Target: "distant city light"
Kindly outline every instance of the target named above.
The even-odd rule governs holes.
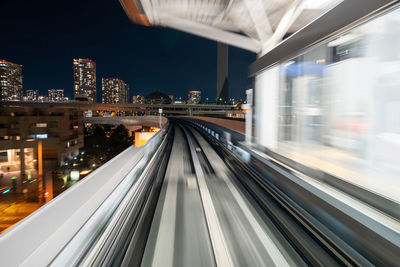
[[[39,139],[47,139],[48,138],[48,134],[36,134],[36,138]]]
[[[129,102],[129,86],[125,82],[120,79],[116,78],[102,78],[102,103],[120,103],[125,104]]]
[[[70,172],[70,177],[72,181],[76,181],[79,180],[80,176],[80,172],[75,170]]]
[[[8,189],[4,191],[3,190],[2,194],[6,194],[6,193],[10,192],[10,189]]]
[[[91,170],[83,170],[85,171],[81,171],[80,174],[81,175],[85,175],[93,171]]]

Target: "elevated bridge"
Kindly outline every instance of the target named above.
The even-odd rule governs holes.
[[[0,104],[6,106],[14,106],[37,107],[49,108],[56,107],[64,107],[77,108],[83,111],[89,111],[87,110],[110,113],[113,112],[117,114],[130,115],[158,115],[158,110],[162,109],[164,114],[169,115],[213,115],[226,116],[227,112],[236,110],[234,105],[199,104],[113,104],[78,102],[67,102],[63,103],[51,102],[34,102],[12,101],[2,101]]]

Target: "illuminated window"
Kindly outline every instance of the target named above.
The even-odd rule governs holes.
[[[48,138],[48,134],[37,134],[36,137],[38,139],[47,139]]]
[[[47,123],[36,123],[35,126],[38,127],[47,127]]]

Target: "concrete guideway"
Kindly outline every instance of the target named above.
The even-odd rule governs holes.
[[[197,187],[197,183],[193,181],[194,175],[190,162],[190,158],[185,144],[183,132],[179,128],[175,127],[174,142],[166,173],[164,182],[155,213],[146,248],[142,262],[142,266],[215,266],[214,258],[208,234],[206,222],[202,209],[201,200]]]
[[[175,137],[167,170],[157,206],[143,259],[142,266],[283,266],[296,265],[282,244],[277,244],[279,240],[266,226],[256,212],[233,184],[228,176],[228,170],[223,167],[224,163],[201,136],[188,128],[182,128],[175,126]]]
[[[231,240],[230,245],[236,247],[234,254],[237,262],[241,266],[249,264],[254,264],[262,266],[266,263],[270,266],[290,266],[289,262],[285,258],[282,247],[278,247],[277,240],[272,239],[265,230],[265,225],[250,204],[238,190],[229,177],[230,173],[222,159],[216,153],[202,136],[198,132],[194,131],[193,133],[203,150],[215,172],[215,177],[212,176],[207,179],[208,184],[218,208],[218,214],[226,220],[229,218],[225,223],[223,228],[226,234],[230,236]],[[251,255],[252,262],[242,262],[242,258],[249,257],[245,255]]]
[[[261,180],[257,183],[263,187],[269,187],[280,194],[281,201],[288,201],[291,206],[301,210],[303,215],[297,213],[296,217],[305,215],[304,219],[299,218],[308,225],[309,230],[320,236],[321,241],[336,251],[341,260],[356,262],[363,265],[373,262],[382,262],[392,263],[397,262],[398,254],[400,247],[400,231],[397,215],[397,204],[362,189],[351,186],[343,190],[344,185],[340,185],[340,181],[332,181],[328,183],[328,176],[323,179],[305,175],[287,162],[281,161],[269,152],[263,152],[255,147],[249,147],[245,144],[237,140],[230,142],[223,140],[223,131],[231,130],[210,123],[192,119],[192,124],[206,136],[213,145],[225,147],[228,155],[225,160],[233,157],[245,162],[251,170],[259,175]],[[386,207],[389,213],[379,210],[378,206],[374,207],[375,203],[379,204],[388,203]],[[367,203],[358,197],[361,193],[372,203]],[[374,244],[366,241],[372,239],[376,240]],[[310,252],[316,255],[314,247]],[[232,136],[239,133],[232,131]],[[239,140],[244,138],[239,135]],[[378,242],[382,245],[377,246]]]

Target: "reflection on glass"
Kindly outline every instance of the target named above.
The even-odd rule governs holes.
[[[301,163],[349,180],[400,201],[400,158],[397,154],[400,150],[400,8],[381,16],[347,32],[328,42],[318,45],[305,53],[279,66],[279,103],[277,108],[279,112],[277,146],[270,148]],[[272,70],[266,70],[261,76],[271,75]]]

